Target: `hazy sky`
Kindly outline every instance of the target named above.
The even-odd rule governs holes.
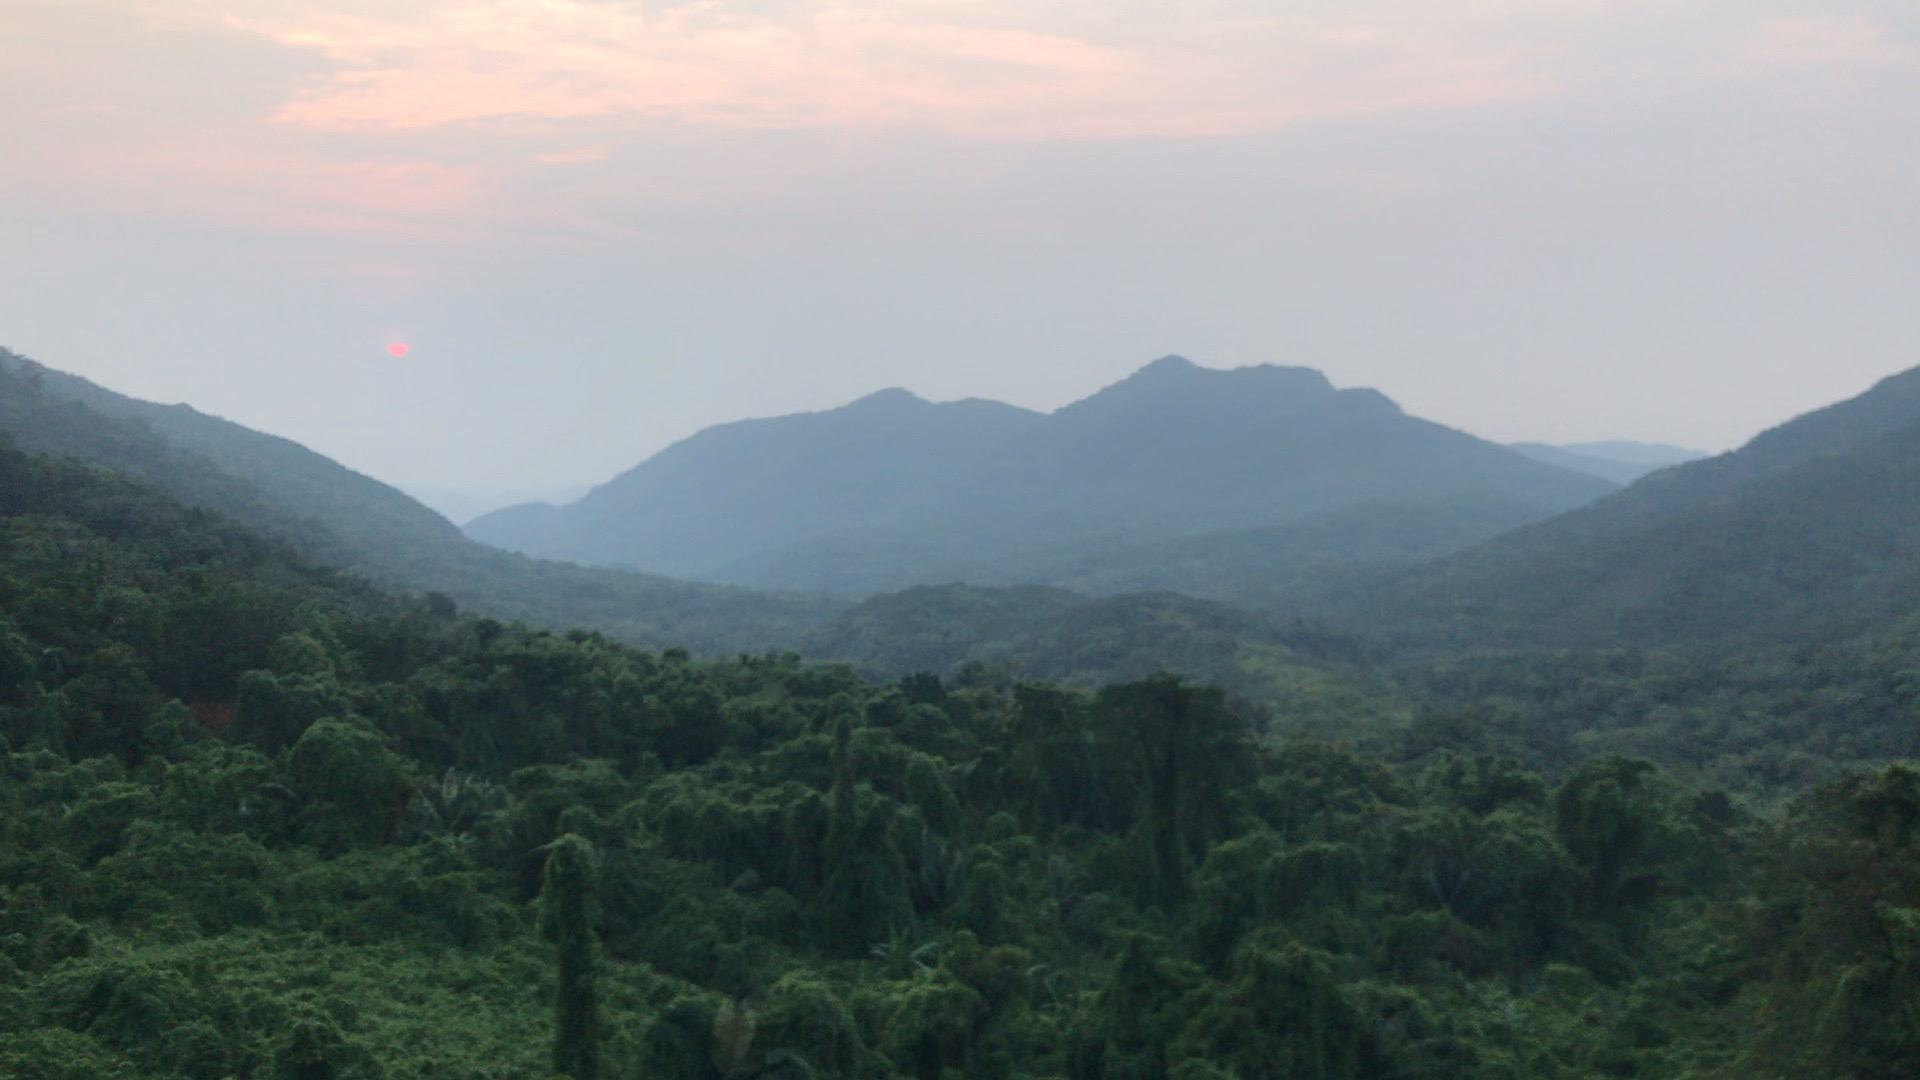
[[[599,481],[696,428],[722,420],[831,406],[884,386],[1054,408],[1171,351],[1214,367],[1273,361],[1322,367],[1339,385],[1376,385],[1412,411],[1500,440],[1656,439],[1715,449],[1920,361],[1920,3],[1744,0],[703,0],[0,0],[0,343],[128,393],[197,407],[300,440],[380,478],[418,487],[504,494]]]

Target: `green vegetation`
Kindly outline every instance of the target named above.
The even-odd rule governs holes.
[[[1460,551],[1540,518],[1540,506],[1528,501],[1464,494],[1450,496],[1365,502],[1287,525],[1219,532],[1160,543],[1115,545],[1079,557],[1056,578],[1057,585],[1099,595],[1170,590],[1258,611],[1288,611],[1294,596],[1332,577],[1345,577],[1366,567],[1400,565]]]
[[[1685,671],[1631,667],[1430,667],[1423,711],[1354,717],[1338,743],[1169,675],[1139,674],[1103,688],[922,674],[883,683],[779,653],[710,659],[457,614],[442,597],[394,597],[312,564],[299,551],[95,467],[0,449],[0,1076],[142,1078],[691,1078],[1294,1080],[1298,1078],[1907,1077],[1920,1053],[1920,773],[1898,763],[1847,769],[1897,746],[1829,743],[1831,774],[1769,814],[1703,772],[1544,740],[1514,716],[1576,712],[1582,685],[1706,700]],[[1360,665],[1301,631],[1295,663]],[[1897,657],[1840,653],[1862,686]],[[1749,671],[1754,695],[1793,685]]]
[[[557,950],[557,966],[552,1064],[554,1072],[578,1080],[598,1080],[601,1031],[595,984],[597,978],[596,937],[592,928],[591,902],[594,885],[594,850],[589,841],[570,832],[549,845],[542,896],[542,928]]]
[[[1555,773],[1596,754],[1616,753],[1648,758],[1700,785],[1725,788],[1759,806],[1769,806],[1827,780],[1846,768],[1920,757],[1920,634],[1894,628],[1880,634],[1822,644],[1736,650],[1619,650],[1432,659],[1400,667],[1396,683],[1421,706],[1413,723],[1392,737],[1400,750],[1375,742],[1383,752],[1425,753],[1433,747],[1498,749]]]
[[[894,679],[920,672],[960,675],[973,683],[1044,679],[1094,686],[1141,679],[1164,669],[1222,687],[1242,707],[1266,721],[1321,732],[1350,731],[1356,723],[1373,726],[1412,715],[1413,708],[1395,686],[1369,672],[1369,649],[1357,639],[1301,623],[1289,624],[1172,592],[1095,598],[1044,586],[993,588],[951,585],[918,587],[864,601],[800,640],[800,651],[806,656],[842,661],[874,679]]]
[[[179,406],[162,406],[125,397],[0,349],[0,427],[26,450],[74,456],[152,485],[189,505],[203,507],[293,547],[317,563],[345,569],[388,588],[439,592],[462,606],[555,628],[592,627],[634,643],[724,652],[781,645],[842,610],[846,603],[817,597],[759,592],[527,559],[467,539],[452,524],[402,493],[290,442]]]
[[[1278,602],[1291,612],[1309,611],[1339,625],[1362,626],[1405,647],[1433,651],[1478,647],[1518,649],[1713,645],[1746,648],[1782,643],[1820,644],[1881,632],[1909,618],[1920,604],[1920,447],[1920,368],[1887,379],[1857,398],[1810,413],[1763,433],[1736,452],[1662,471],[1611,497],[1441,560],[1291,588]]]

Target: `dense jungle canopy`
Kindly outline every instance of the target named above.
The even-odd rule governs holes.
[[[1392,708],[1346,708],[1340,730],[1311,732],[1309,699],[1276,713],[1163,673],[1105,685],[1014,681],[990,663],[881,682],[777,652],[707,658],[464,614],[443,596],[386,593],[237,524],[98,467],[5,446],[0,462],[0,1075],[45,1078],[768,1078],[1186,1080],[1338,1078],[1899,1077],[1920,1076],[1920,772],[1907,765],[1920,672],[1911,643],[1893,639],[1737,659],[1630,653],[1425,662],[1393,672]],[[1731,729],[1765,712],[1771,739]]]

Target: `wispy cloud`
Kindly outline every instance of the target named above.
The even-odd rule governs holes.
[[[1799,66],[1909,64],[1920,62],[1920,47],[1898,40],[1886,26],[1863,14],[1779,16],[1761,21],[1745,38],[1743,51],[1748,57],[1770,63]]]
[[[1008,137],[1105,137],[1223,134],[1256,130],[1306,118],[1412,106],[1458,105],[1538,91],[1546,81],[1537,58],[1507,43],[1476,41],[1469,29],[1406,16],[1408,5],[1359,5],[1352,13],[1275,16],[1236,6],[1192,21],[1161,12],[1089,22],[1082,6],[1054,0],[1029,3],[815,0],[771,5],[711,0],[673,5],[607,0],[418,0],[373,10],[346,10],[339,4],[290,5],[223,17],[229,25],[326,58],[333,70],[306,83],[277,115],[285,124],[332,131],[406,130],[498,120],[607,118],[740,129],[913,127]]]
[[[141,141],[62,150],[46,155],[40,163],[53,176],[64,178],[65,199],[98,208],[182,218],[213,217],[226,222],[285,228],[367,231],[426,238],[459,231],[458,221],[482,210],[494,192],[489,170],[401,156],[340,158],[284,145],[248,148],[231,139],[205,138],[194,140]]]
[[[1916,48],[1889,29],[1887,9],[1854,8],[1843,0],[1751,9],[1741,0],[1310,0],[1282,5],[1260,0],[240,0],[0,0],[0,133],[17,152],[0,158],[0,187],[56,201],[76,198],[228,218],[424,229],[456,216],[598,220],[589,206],[644,201],[678,187],[656,151],[679,134],[920,131],[1013,140],[1234,136],[1308,121],[1541,99],[1596,83],[1721,78],[1729,59],[1739,71],[1915,63]],[[789,154],[773,176],[808,167]]]

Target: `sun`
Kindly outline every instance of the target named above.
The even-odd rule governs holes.
[[[402,342],[393,342],[388,344],[386,348],[390,355],[396,358],[400,358],[406,356],[410,350],[410,346]]]

